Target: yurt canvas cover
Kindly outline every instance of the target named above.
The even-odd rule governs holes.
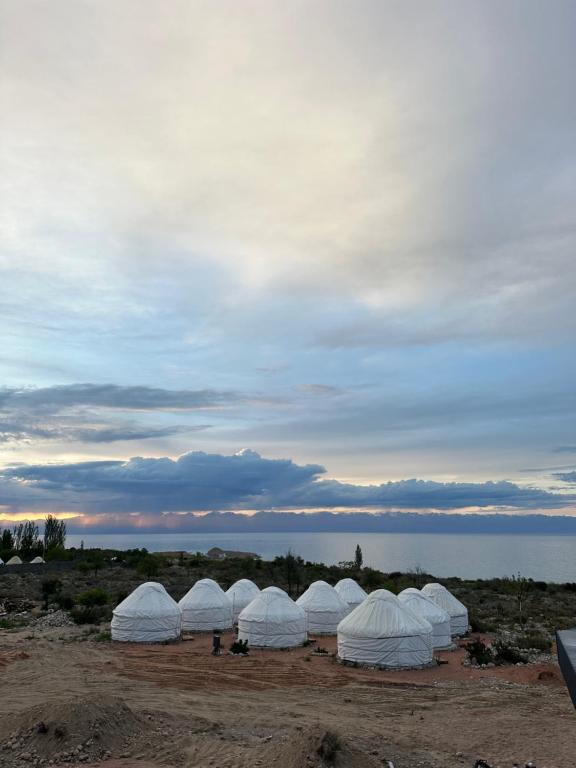
[[[30,561],[32,565],[33,564],[38,564],[45,563],[45,561],[41,556],[37,556]]]
[[[238,639],[247,641],[249,646],[257,647],[288,648],[302,645],[307,639],[306,623],[307,623],[305,611],[286,595],[273,591],[263,590],[240,614],[238,620]]]
[[[241,611],[260,593],[260,589],[251,580],[245,579],[240,579],[229,588],[226,593],[232,605],[234,622],[236,621]]]
[[[15,555],[9,559],[6,564],[7,565],[15,565],[22,564],[22,560],[21,559],[18,555]]]
[[[422,588],[422,593],[443,609],[450,615],[452,636],[460,636],[465,635],[468,631],[469,624],[468,619],[468,611],[465,605],[461,602],[450,592],[442,585],[438,583],[429,583]]]
[[[338,655],[343,660],[387,668],[417,667],[430,663],[433,657],[432,648],[432,627],[426,620],[422,619],[404,607],[397,597],[387,590],[381,589],[371,593],[361,605],[356,608],[341,621],[338,627]]]
[[[352,578],[346,578],[339,581],[334,588],[343,601],[347,603],[350,609],[357,607],[367,596],[367,594],[363,588]]]
[[[232,605],[226,594],[216,582],[210,579],[202,579],[195,584],[178,603],[182,612],[182,631],[199,632],[210,632],[215,629],[220,630],[230,629],[233,623],[232,616]]]
[[[447,648],[451,647],[451,623],[449,614],[437,605],[416,588],[408,588],[399,593],[398,598],[402,603],[416,614],[430,623],[433,629],[433,647],[436,649]]]
[[[299,597],[296,603],[305,610],[308,622],[308,631],[312,634],[336,634],[338,623],[349,613],[349,607],[339,596],[335,589],[324,581],[316,581],[310,585],[306,591]]]
[[[181,632],[181,612],[178,605],[166,591],[162,585],[154,582],[147,582],[138,587],[114,609],[111,625],[112,640],[128,642],[159,642],[177,639]]]
[[[261,591],[268,593],[277,594],[286,597],[290,598],[289,597],[288,593],[276,586],[270,586]]]

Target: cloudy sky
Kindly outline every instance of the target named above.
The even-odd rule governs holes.
[[[52,512],[98,515],[227,509],[491,509],[576,511],[576,141],[576,6],[572,0],[435,0],[242,0],[18,0],[0,0],[0,520]]]

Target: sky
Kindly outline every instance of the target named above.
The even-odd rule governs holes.
[[[425,0],[205,0],[0,0],[0,522],[56,513],[99,525],[111,515],[125,519],[225,510],[426,510],[576,513],[576,98],[576,5],[571,1]]]

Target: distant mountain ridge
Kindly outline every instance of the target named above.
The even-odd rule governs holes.
[[[115,526],[107,522],[101,526],[83,526],[70,521],[68,528],[70,532],[158,533],[177,532],[218,533],[272,533],[276,532],[289,533],[347,532],[356,533],[498,534],[576,535],[576,516],[535,514],[525,515],[499,513],[469,514],[393,512],[375,513],[358,512],[344,513],[325,512],[310,513],[278,512],[262,511],[249,516],[232,512],[212,512],[202,516],[178,516],[178,527],[172,527],[166,520],[164,525],[152,524],[136,528],[120,523]]]

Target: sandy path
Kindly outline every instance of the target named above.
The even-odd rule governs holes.
[[[306,662],[310,648],[291,652],[254,652],[247,658],[209,656],[209,637],[171,646],[145,647],[121,646],[42,639],[27,642],[15,634],[0,642],[0,656],[8,654],[11,662],[0,668],[0,687],[10,695],[0,697],[0,737],[10,726],[10,714],[21,712],[34,704],[99,693],[119,694],[134,710],[163,712],[174,718],[190,718],[216,725],[226,732],[183,738],[180,746],[181,764],[175,752],[169,761],[187,766],[258,766],[269,749],[281,749],[284,731],[316,724],[337,730],[365,749],[385,747],[390,754],[426,756],[445,768],[469,766],[479,756],[507,768],[515,761],[533,759],[540,768],[574,768],[576,751],[576,715],[554,667],[475,671],[460,667],[460,653],[449,654],[449,664],[432,670],[386,673],[346,668],[327,658],[315,657]],[[275,734],[273,746],[253,746],[248,735],[256,728]],[[332,648],[333,640],[321,639],[321,645]],[[17,658],[24,646],[29,658]],[[417,764],[399,761],[396,768]],[[159,752],[158,765],[167,761]],[[465,754],[464,761],[456,757],[457,751]],[[235,740],[234,729],[240,729],[241,735]],[[547,680],[537,680],[543,671]],[[150,759],[150,753],[137,756]]]

